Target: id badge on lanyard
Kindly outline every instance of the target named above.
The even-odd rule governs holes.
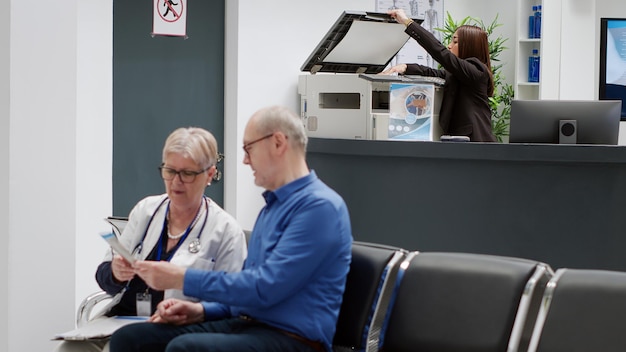
[[[150,316],[152,312],[151,313],[152,307],[152,295],[148,292],[147,288],[146,291],[142,293],[136,293],[136,312],[137,316]]]

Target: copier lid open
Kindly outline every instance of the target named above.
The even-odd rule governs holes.
[[[344,11],[342,14],[305,62],[301,68],[302,71],[313,73],[322,72],[345,73],[378,73],[382,71],[408,40],[409,36],[404,31],[404,25],[398,23],[386,13],[370,12]],[[423,19],[414,19],[416,23],[421,23]]]

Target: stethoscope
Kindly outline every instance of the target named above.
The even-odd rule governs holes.
[[[198,253],[201,248],[200,238],[207,223],[209,214],[208,200],[206,196],[203,196],[204,203],[206,210],[203,223],[195,239],[190,242],[188,249],[190,253]],[[143,244],[152,223],[156,215],[169,198],[165,197],[158,206],[150,218],[147,225],[140,242],[135,247],[133,251],[133,255],[140,254],[143,248]],[[171,253],[175,253],[178,248],[185,240],[195,225],[196,221],[193,221],[186,230],[178,244]],[[159,239],[158,246],[157,260],[160,260],[162,249],[162,241]],[[165,228],[167,220],[167,215],[169,212],[169,204],[168,202],[166,213],[164,217],[163,228]],[[197,211],[201,211],[201,207],[200,209]]]

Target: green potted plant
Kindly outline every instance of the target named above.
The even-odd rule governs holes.
[[[490,24],[486,25],[482,20],[469,16],[456,23],[448,12],[443,28],[435,28],[442,33],[442,43],[447,46],[456,30],[459,26],[466,25],[475,25],[480,27],[487,32],[489,41],[490,57],[494,81],[494,94],[489,100],[492,116],[492,129],[498,141],[503,142],[504,138],[509,135],[509,129],[511,102],[514,97],[514,90],[512,85],[507,83],[501,73],[502,64],[500,61],[499,56],[507,47],[503,44],[508,40],[500,36],[494,37],[493,33],[496,28],[502,25],[498,21],[498,15]]]

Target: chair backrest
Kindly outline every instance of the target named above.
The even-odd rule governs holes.
[[[352,248],[352,259],[336,328],[333,344],[334,351],[377,351],[380,330],[387,307],[395,282],[395,278],[398,271],[398,267],[407,252],[399,248],[363,242],[354,241]]]
[[[604,352],[621,351],[626,351],[626,273],[622,272],[599,270],[567,269],[559,269],[546,288],[535,328],[528,351],[553,352],[557,351],[578,352],[600,351]]]
[[[80,304],[77,310],[76,317],[76,326],[80,327],[86,324],[87,322],[104,314],[115,304],[119,301],[110,301],[113,297],[103,291],[98,291],[85,298]],[[103,219],[111,225],[113,232],[116,236],[120,236],[128,222],[128,217],[109,216],[108,218]]]
[[[490,352],[517,351],[521,341],[529,341],[534,319],[527,319],[531,307],[538,307],[544,287],[540,282],[547,282],[553,271],[546,265],[535,261],[516,258],[464,253],[412,253],[407,257],[408,263],[403,263],[398,278],[398,287],[394,301],[389,308],[386,325],[381,340],[381,350],[386,352],[409,351],[435,351],[440,352],[473,351]]]
[[[128,217],[108,216],[110,217],[105,218],[105,222],[106,221],[111,225],[115,235],[119,237],[123,231],[128,222]]]

